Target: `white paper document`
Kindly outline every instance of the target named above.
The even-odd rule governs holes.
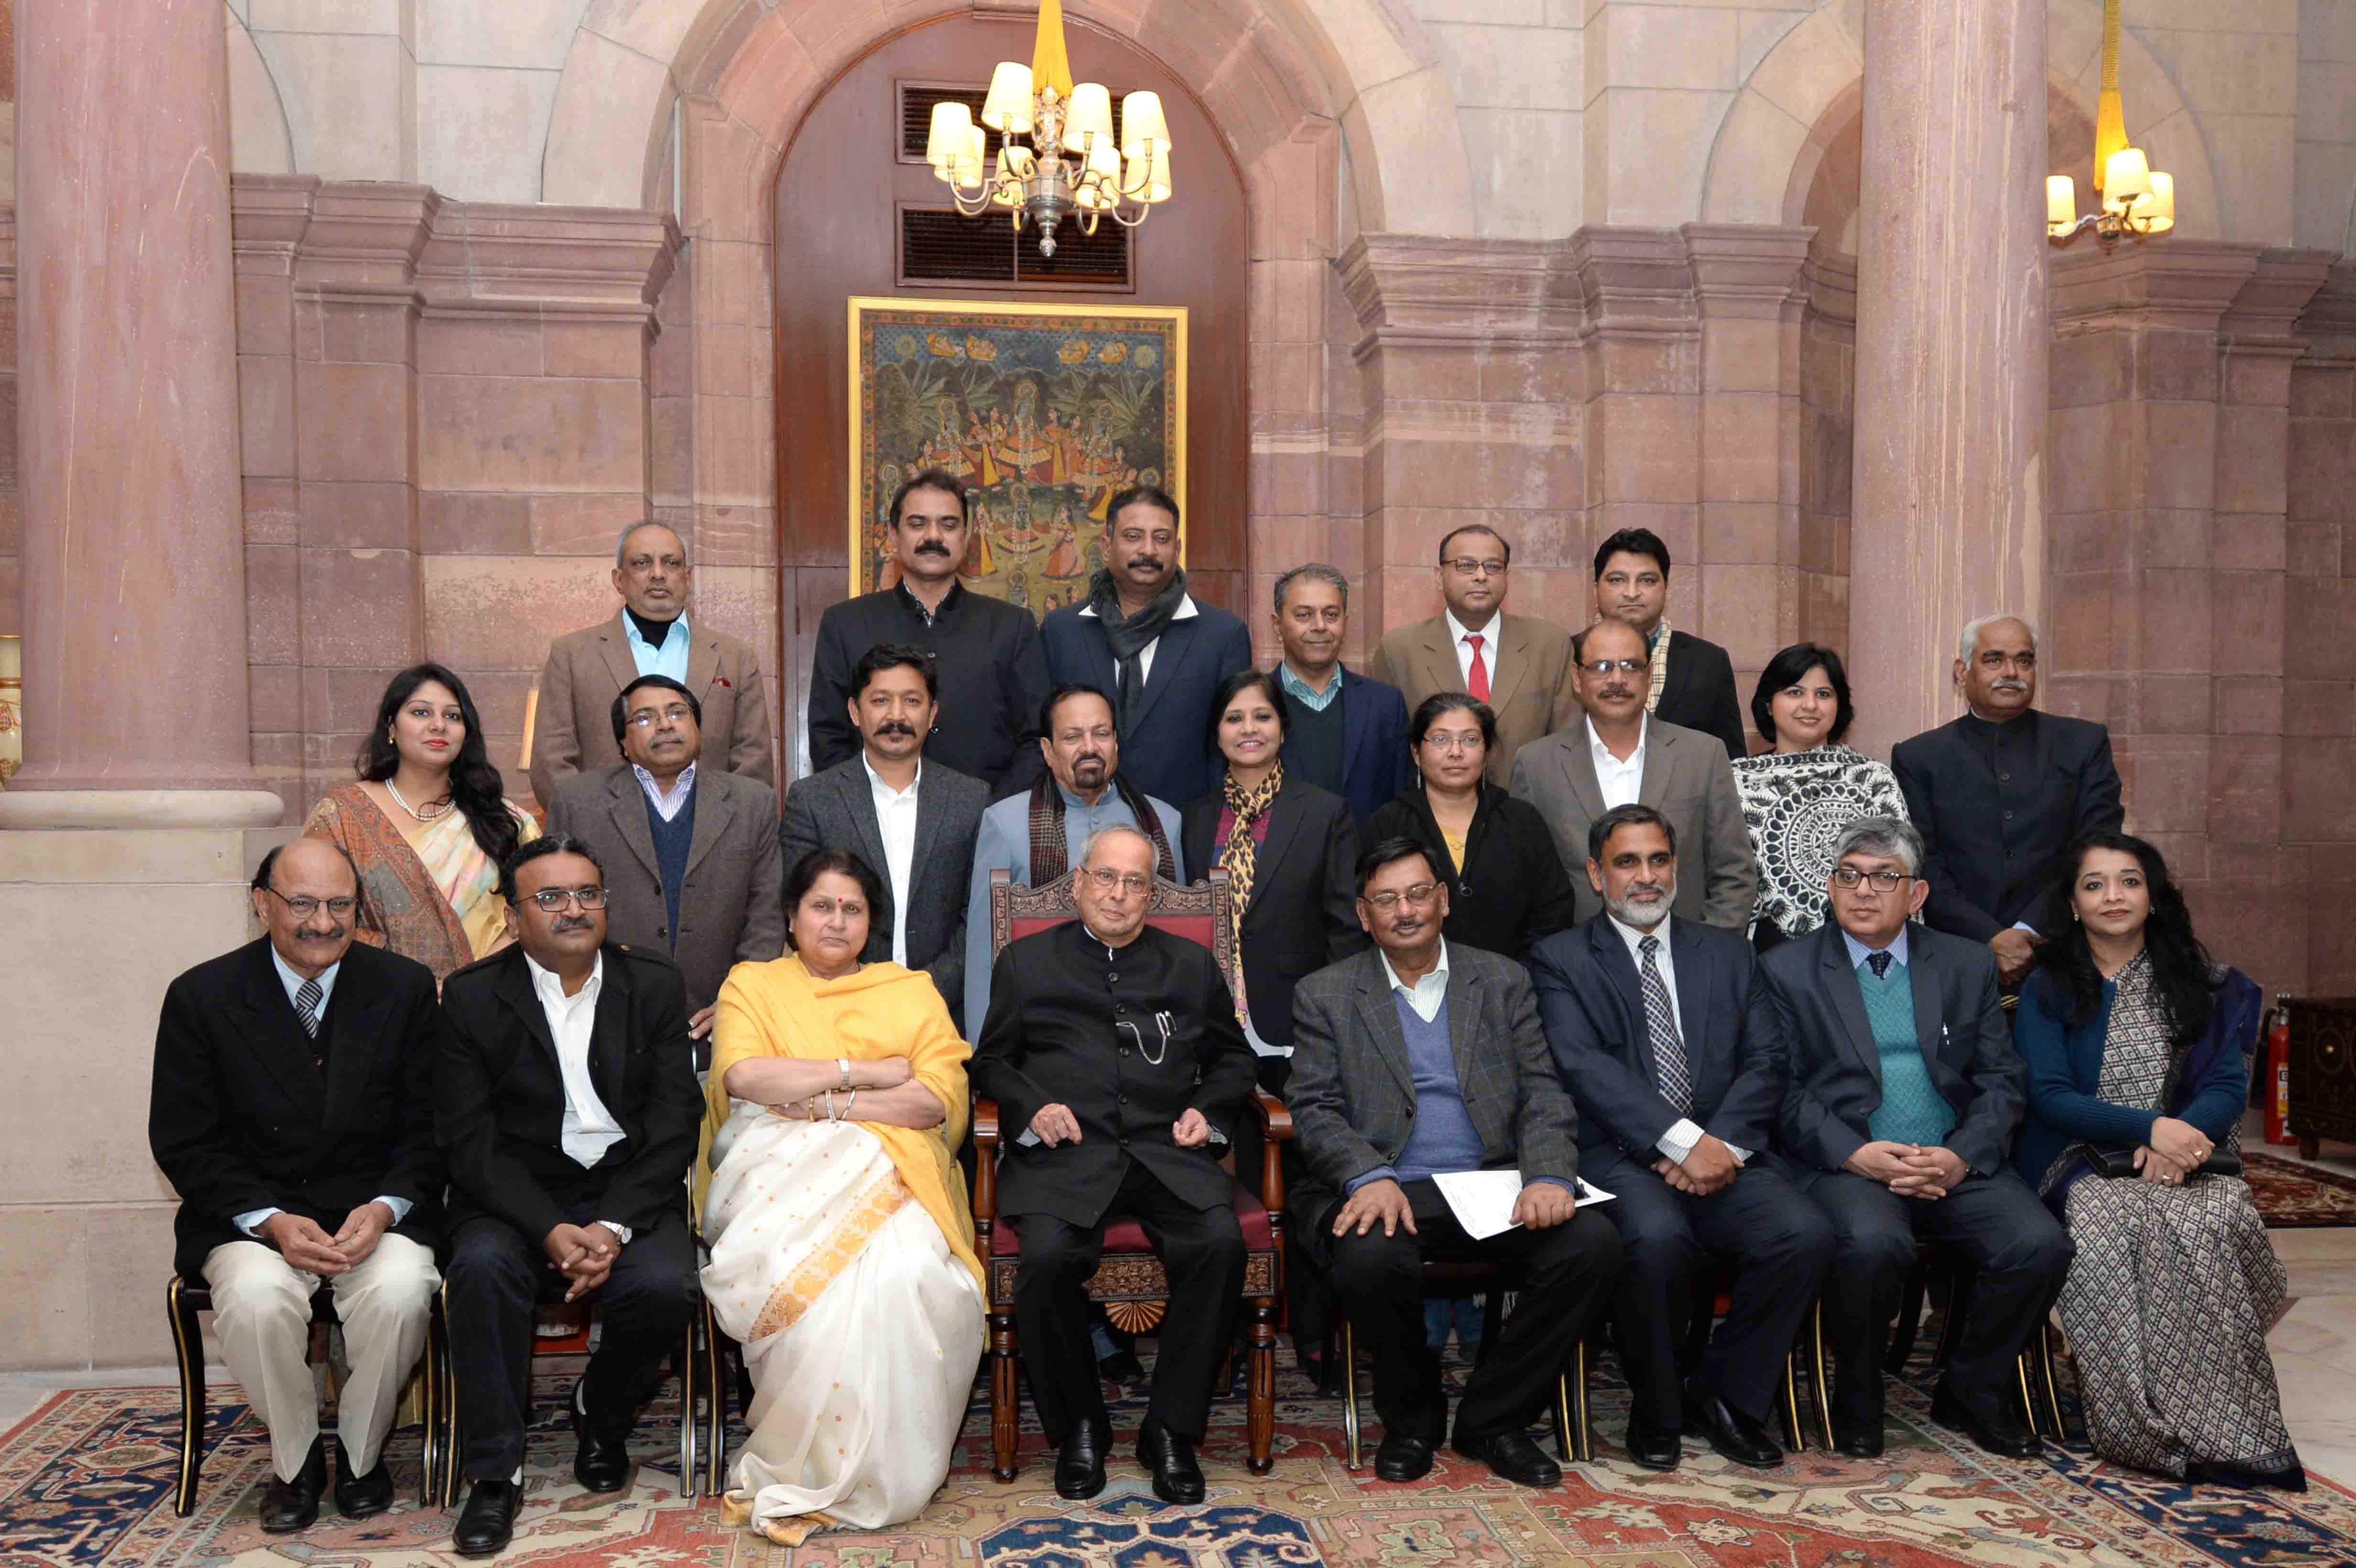
[[[1514,1227],[1513,1210],[1525,1184],[1516,1168],[1437,1173],[1432,1179],[1461,1226],[1472,1239],[1484,1239]],[[1578,1182],[1577,1202],[1585,1205],[1611,1200],[1612,1196],[1580,1179]]]

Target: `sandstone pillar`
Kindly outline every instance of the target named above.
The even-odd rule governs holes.
[[[219,0],[20,0],[16,17],[18,72],[19,409],[27,746],[15,791],[244,791],[250,771],[225,48]],[[233,820],[252,811],[224,801]]]
[[[2037,614],[2040,592],[2048,336],[2042,204],[2046,151],[2045,0],[1866,0],[1862,195],[1858,282],[1849,664],[1858,689],[1857,745],[1885,756],[1891,743],[1958,712],[1949,674],[1962,622],[1987,612]]]

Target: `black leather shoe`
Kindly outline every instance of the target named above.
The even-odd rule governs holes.
[[[323,1439],[316,1439],[293,1480],[281,1480],[273,1475],[266,1489],[260,1509],[260,1527],[265,1533],[288,1534],[305,1530],[316,1520],[321,1495],[327,1484],[327,1462]]]
[[[1537,1488],[1550,1488],[1561,1483],[1560,1467],[1521,1431],[1507,1431],[1469,1439],[1459,1434],[1454,1445],[1457,1452],[1465,1457],[1487,1464],[1496,1474],[1519,1485]]]
[[[1983,1449],[2001,1456],[2019,1458],[2034,1458],[2040,1453],[2040,1442],[2036,1433],[2009,1413],[1992,1417],[1969,1409],[1944,1381],[1935,1388],[1931,1411],[1933,1421],[1951,1429],[1962,1431]]]
[[[1106,1484],[1106,1456],[1110,1439],[1109,1425],[1095,1425],[1084,1421],[1075,1425],[1061,1445],[1055,1473],[1055,1488],[1059,1496],[1075,1501],[1092,1498],[1102,1491]]]
[[[453,1531],[453,1547],[458,1555],[471,1558],[495,1556],[509,1545],[520,1497],[520,1486],[506,1479],[476,1480]]]
[[[602,1430],[591,1420],[585,1405],[585,1378],[575,1381],[571,1403],[572,1415],[577,1444],[573,1470],[577,1482],[592,1494],[610,1494],[625,1490],[629,1481],[629,1463],[626,1452],[627,1427],[618,1435]]]
[[[1844,1455],[1863,1460],[1878,1460],[1883,1456],[1885,1445],[1883,1430],[1879,1424],[1847,1426],[1836,1423],[1836,1448]]]
[[[366,1475],[353,1475],[348,1456],[339,1439],[335,1444],[335,1469],[334,1495],[338,1510],[347,1520],[365,1520],[384,1512],[391,1505],[394,1492],[388,1464],[380,1456],[377,1467]]]
[[[1625,1435],[1624,1445],[1632,1461],[1640,1467],[1658,1471],[1675,1470],[1680,1463],[1682,1452],[1680,1435],[1676,1431],[1663,1432],[1641,1429],[1632,1424]]]
[[[1785,1459],[1783,1450],[1757,1422],[1737,1411],[1696,1379],[1689,1379],[1685,1387],[1685,1409],[1688,1424],[1705,1435],[1716,1452],[1739,1464],[1757,1468],[1779,1468]]]
[[[1387,1433],[1378,1446],[1374,1459],[1374,1470],[1376,1477],[1387,1482],[1406,1483],[1419,1480],[1429,1474],[1434,1462],[1434,1445],[1429,1440],[1402,1434]]]
[[[1179,1505],[1192,1505],[1203,1502],[1206,1488],[1192,1440],[1150,1419],[1141,1426],[1136,1453],[1141,1466],[1148,1471],[1154,1494],[1164,1502]]]

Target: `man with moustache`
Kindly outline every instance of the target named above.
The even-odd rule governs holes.
[[[858,755],[789,786],[779,832],[785,864],[790,868],[821,848],[852,848],[881,875],[887,891],[884,906],[871,912],[865,962],[891,961],[929,974],[962,1032],[965,1023],[968,905],[972,862],[989,791],[983,783],[922,753],[938,710],[939,662],[916,645],[885,643],[868,648],[853,668],[846,708],[862,742]]]
[[[1674,828],[1658,810],[1632,804],[1608,810],[1590,828],[1585,877],[1604,901],[1606,914],[1536,944],[1528,963],[1548,1046],[1580,1112],[1580,1169],[1616,1200],[1603,1211],[1620,1231],[1626,1259],[1617,1306],[1617,1336],[1633,1397],[1625,1447],[1637,1465],[1666,1471],[1679,1464],[1681,1425],[1698,1429],[1719,1453],[1746,1467],[1774,1468],[1784,1456],[1765,1425],[1784,1362],[1834,1252],[1832,1227],[1763,1152],[1776,1131],[1789,1073],[1774,1012],[1753,989],[1753,949],[1742,933],[1671,917],[1677,871]],[[1679,1376],[1692,1314],[1705,1258],[1734,1269],[1731,1306],[1691,1377]]]
[[[1923,915],[1932,927],[1985,944],[1996,954],[2002,983],[2015,987],[2024,978],[2044,937],[2034,927],[2041,901],[2060,878],[2066,847],[2086,833],[2124,828],[2121,788],[2105,726],[2035,709],[2039,668],[2036,627],[2021,618],[1997,614],[1974,620],[1963,629],[1953,675],[1968,709],[1951,722],[1899,743],[1890,760],[1910,814],[1925,840],[1930,896]]]
[[[1462,691],[1489,705],[1495,716],[1496,740],[1488,749],[1486,777],[1500,787],[1507,785],[1519,748],[1574,722],[1579,711],[1569,638],[1561,627],[1543,619],[1504,613],[1512,552],[1510,542],[1483,523],[1451,529],[1440,542],[1437,584],[1446,607],[1440,615],[1392,631],[1383,640],[1369,667],[1374,678],[1398,687],[1410,713],[1435,693]]]
[[[1639,803],[1661,812],[1672,826],[1678,859],[1674,909],[1678,918],[1739,931],[1747,929],[1754,908],[1757,871],[1730,760],[1710,737],[1660,720],[1645,711],[1651,660],[1641,634],[1627,622],[1611,617],[1590,627],[1573,640],[1576,687],[1586,713],[1583,722],[1524,747],[1515,762],[1511,795],[1534,805],[1547,820],[1566,867],[1585,863],[1591,826],[1612,807]],[[1588,922],[1603,912],[1600,891],[1573,877],[1577,918]]]
[[[1721,646],[1668,625],[1665,613],[1671,562],[1667,546],[1651,529],[1622,528],[1605,539],[1594,555],[1595,616],[1617,619],[1633,626],[1646,641],[1650,682],[1645,707],[1658,720],[1718,737],[1732,759],[1749,754],[1730,656]]]
[[[854,762],[865,747],[860,724],[847,716],[854,701],[859,662],[870,648],[884,644],[918,648],[932,667],[935,699],[927,731],[918,738],[926,760],[982,782],[992,799],[1026,788],[1040,772],[1034,716],[1051,681],[1037,624],[1027,608],[966,589],[958,576],[972,539],[965,484],[955,475],[935,466],[915,473],[899,486],[890,501],[891,543],[900,573],[896,585],[829,605],[819,619],[807,710],[811,771],[819,774]]]
[[[590,1493],[619,1493],[628,1486],[627,1437],[701,1297],[682,1183],[697,1150],[704,1100],[691,1070],[686,992],[679,968],[657,952],[607,941],[604,872],[584,841],[552,833],[519,847],[501,868],[501,888],[519,942],[451,976],[444,988],[444,1039],[435,1080],[437,1133],[451,1173],[448,1312],[465,1476],[472,1489],[453,1531],[459,1556],[493,1556],[509,1543],[518,1506],[530,1398],[533,1317],[539,1301],[592,1299],[600,1309],[602,1342],[570,1393],[576,1481]]]
[[[548,816],[547,831],[580,837],[611,870],[606,884],[606,920],[612,939],[669,954],[683,972],[691,1010],[691,1034],[704,1060],[719,989],[734,963],[774,960],[784,952],[783,868],[776,832],[776,798],[766,784],[721,772],[699,776],[701,703],[684,684],[662,676],[641,677],[616,699],[611,719],[626,760],[611,768],[577,775],[562,787]]]
[[[1272,622],[1283,654],[1276,673],[1290,716],[1281,752],[1287,773],[1346,799],[1357,827],[1405,788],[1412,773],[1406,737],[1408,710],[1397,688],[1345,667],[1340,659],[1347,624],[1348,581],[1338,570],[1321,562],[1292,568],[1275,581]]]
[[[990,896],[991,871],[1003,868],[1015,885],[1044,886],[1069,871],[1085,844],[1101,829],[1124,824],[1145,832],[1155,848],[1154,874],[1174,882],[1184,881],[1181,813],[1164,799],[1147,795],[1127,773],[1111,701],[1101,689],[1082,682],[1054,687],[1037,716],[1045,771],[1026,794],[997,802],[983,812],[972,859],[965,923],[964,1011],[965,1027],[977,1029],[989,1011],[992,971]]]
[[[999,1214],[1019,1231],[1016,1314],[1023,1355],[1043,1428],[1059,1450],[1055,1480],[1060,1497],[1084,1499],[1102,1490],[1111,1430],[1089,1344],[1087,1284],[1101,1262],[1104,1226],[1116,1215],[1138,1220],[1169,1276],[1170,1298],[1137,1455],[1161,1500],[1183,1506],[1203,1501],[1205,1484],[1194,1452],[1205,1431],[1213,1382],[1240,1294],[1246,1253],[1219,1146],[1234,1137],[1255,1086],[1254,1060],[1215,960],[1206,947],[1145,925],[1153,876],[1167,849],[1130,824],[1099,827],[1085,842],[1074,888],[1078,919],[1012,942],[999,955],[969,1076],[977,1094],[996,1099],[1008,1141],[998,1167]]]
[[[759,658],[747,643],[714,630],[695,630],[687,613],[693,575],[685,542],[671,528],[648,519],[626,528],[617,542],[612,581],[625,603],[616,618],[555,639],[540,678],[530,773],[535,799],[551,807],[565,782],[579,773],[610,768],[623,760],[618,742],[609,742],[608,710],[623,688],[642,675],[661,675],[680,682],[697,698],[701,712],[699,761],[704,773],[734,773],[774,787],[776,770]]]
[[[1594,1211],[1577,1210],[1577,1115],[1550,1059],[1526,974],[1513,960],[1444,941],[1449,891],[1416,840],[1393,837],[1372,846],[1358,860],[1356,912],[1375,946],[1303,978],[1295,994],[1294,1057],[1287,1096],[1307,1178],[1291,1193],[1304,1243],[1327,1256],[1335,1294],[1373,1350],[1375,1406],[1386,1432],[1374,1463],[1379,1479],[1405,1483],[1426,1476],[1449,1423],[1437,1349],[1426,1342],[1421,1266],[1425,1258],[1473,1257],[1518,1263],[1522,1275],[1510,1316],[1490,1328],[1458,1406],[1453,1447],[1520,1486],[1553,1488],[1561,1472],[1526,1435],[1621,1272],[1621,1244],[1612,1225]],[[1512,1228],[1477,1241],[1464,1231],[1432,1178],[1444,1173],[1504,1169],[1519,1173]]]
[[[1193,599],[1181,566],[1179,504],[1160,487],[1140,485],[1112,497],[1102,539],[1105,565],[1091,577],[1087,603],[1054,611],[1040,626],[1050,677],[1058,684],[1086,683],[1110,696],[1126,773],[1145,794],[1167,801],[1188,802],[1218,788],[1224,765],[1207,744],[1215,690],[1221,679],[1252,665],[1249,634],[1237,615]]]
[[[376,1516],[391,1505],[392,1478],[380,1456],[407,1378],[423,1348],[436,1274],[444,1166],[434,1142],[430,1077],[438,1021],[433,976],[423,965],[353,940],[359,875],[343,849],[325,838],[301,837],[265,855],[252,881],[253,911],[266,935],[182,974],[167,989],[156,1039],[149,1115],[152,1155],[182,1199],[175,1223],[175,1271],[209,1285],[224,1359],[271,1435],[272,1475],[260,1507],[260,1528],[274,1535],[301,1531],[316,1520],[328,1467],[308,1349],[314,1295],[332,1287],[348,1371],[338,1393],[335,1495],[339,1512],[352,1520]]]
[[[1833,919],[1816,932],[1773,947],[1760,958],[1758,987],[1791,1051],[1791,1078],[1776,1142],[1801,1188],[1830,1219],[1837,1243],[1822,1312],[1834,1355],[1833,1437],[1844,1453],[1869,1459],[1883,1452],[1881,1357],[1919,1243],[1933,1242],[1958,1253],[1974,1281],[1953,1354],[1933,1397],[1932,1416],[2001,1456],[2035,1456],[2040,1441],[2020,1413],[2013,1359],[2046,1315],[2075,1250],[2066,1232],[2008,1166],[2025,1104],[2025,1072],[1999,994],[1996,958],[1985,945],[1908,922],[1926,899],[1924,839],[1911,823],[1885,816],[1853,820],[1837,837],[1827,891]]]

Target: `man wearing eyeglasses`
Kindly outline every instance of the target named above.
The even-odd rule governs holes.
[[[700,770],[701,702],[686,685],[664,675],[643,676],[616,697],[609,718],[624,762],[574,776],[561,786],[548,816],[547,831],[577,836],[608,869],[605,917],[611,940],[669,954],[685,976],[698,1060],[708,1061],[708,1042],[719,988],[734,963],[775,960],[784,952],[783,868],[776,797],[768,785],[747,775]]]
[[[1011,942],[998,955],[969,1073],[975,1093],[996,1100],[1008,1139],[998,1171],[999,1211],[1021,1235],[1014,1304],[1020,1345],[1043,1429],[1059,1452],[1054,1482],[1060,1497],[1083,1500],[1104,1488],[1111,1430],[1091,1349],[1086,1285],[1098,1268],[1108,1218],[1135,1217],[1163,1264],[1172,1292],[1137,1455],[1159,1499],[1178,1505],[1202,1502],[1205,1486],[1194,1451],[1205,1435],[1214,1380],[1240,1294],[1246,1251],[1233,1209],[1233,1179],[1218,1163],[1255,1089],[1256,1069],[1226,984],[1208,947],[1145,924],[1160,848],[1143,830],[1126,822],[1098,828],[1084,844],[1074,888],[1078,919]]]
[[[1436,582],[1446,607],[1439,616],[1394,630],[1384,638],[1369,667],[1374,679],[1398,688],[1409,713],[1434,693],[1462,691],[1489,705],[1495,716],[1496,741],[1490,747],[1485,776],[1501,787],[1508,783],[1518,749],[1572,722],[1578,712],[1569,638],[1563,628],[1543,619],[1504,613],[1512,554],[1510,543],[1486,525],[1468,525],[1441,538]]]
[[[568,1399],[576,1442],[573,1477],[589,1493],[621,1492],[628,1484],[627,1438],[701,1297],[682,1181],[697,1151],[703,1101],[691,1065],[688,1002],[680,969],[657,951],[607,941],[603,869],[583,840],[552,833],[520,847],[501,868],[501,888],[519,942],[450,976],[444,987],[444,1040],[435,1080],[436,1130],[450,1168],[449,1314],[465,1477],[472,1488],[453,1533],[460,1556],[492,1556],[509,1543],[519,1499],[536,1303],[593,1299],[602,1311],[602,1343]]]
[[[1651,655],[1640,632],[1617,618],[1599,622],[1572,639],[1576,690],[1586,713],[1583,720],[1523,748],[1514,766],[1510,794],[1533,805],[1547,820],[1566,868],[1586,864],[1590,827],[1612,807],[1640,803],[1659,812],[1673,825],[1678,871],[1673,912],[1680,920],[1745,931],[1754,911],[1758,871],[1730,761],[1715,738],[1661,720],[1646,710]],[[1576,916],[1583,923],[1603,913],[1603,897],[1584,877],[1572,878]]]
[[[1997,956],[1983,944],[1908,922],[1926,900],[1924,839],[1912,825],[1892,816],[1867,816],[1850,823],[1837,838],[1827,891],[1834,921],[1760,957],[1758,985],[1788,1046],[1792,1080],[1776,1143],[1801,1187],[1831,1221],[1837,1243],[1822,1311],[1834,1354],[1833,1436],[1843,1452],[1865,1459],[1882,1454],[1882,1353],[1920,1239],[1954,1250],[1974,1282],[1952,1359],[1934,1392],[1931,1415],[1998,1456],[2033,1457],[2040,1442],[2020,1411],[2013,1359],[2044,1317],[2075,1249],[2064,1230],[2008,1165],[2025,1104],[2025,1071],[2000,1001]]]
[[[149,1132],[153,1156],[183,1200],[175,1220],[177,1273],[209,1285],[225,1360],[271,1435],[273,1471],[259,1513],[265,1533],[292,1533],[315,1522],[334,1446],[336,1505],[347,1519],[368,1519],[391,1506],[393,1484],[380,1454],[410,1371],[422,1350],[437,1275],[434,1250],[442,1230],[443,1161],[434,1140],[430,1079],[437,1027],[434,980],[421,964],[352,940],[359,882],[351,859],[331,840],[303,837],[266,855],[252,880],[252,907],[265,936],[181,975],[166,991],[154,1060]],[[337,1437],[320,1438],[317,1393],[306,1359],[314,1295],[332,1287],[349,1371],[338,1395]]]

